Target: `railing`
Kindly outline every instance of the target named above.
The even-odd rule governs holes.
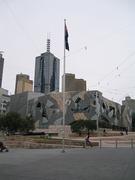
[[[109,147],[113,147],[117,149],[117,148],[124,147],[128,147],[133,149],[135,146],[135,140],[134,139],[126,140],[121,140],[117,139],[113,140],[106,140],[100,139],[99,142],[99,148],[101,149],[102,148]]]
[[[134,139],[129,137],[128,139],[122,139],[118,138],[108,139],[98,137],[100,138],[96,139],[91,139],[92,145],[93,147],[104,148],[109,147],[118,149],[117,148],[127,147],[132,149],[135,148],[135,137]],[[57,144],[59,148],[60,147],[62,143],[61,144],[61,139],[45,139],[45,141],[41,142],[41,143],[34,140],[29,137],[27,137],[27,138],[23,136],[20,137],[16,136],[18,137],[12,136],[14,137],[0,137],[0,141],[2,141],[7,145],[17,144],[17,146],[21,144],[25,145],[26,144],[31,145],[31,143],[34,147],[33,143],[37,143],[37,145],[42,146],[52,145],[52,144],[56,146]],[[86,148],[90,146],[87,146],[85,140],[81,140],[65,139],[65,144],[67,148],[77,147],[81,148],[80,147]]]

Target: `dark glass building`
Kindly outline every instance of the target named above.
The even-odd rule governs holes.
[[[51,53],[49,48],[47,48],[47,52],[41,54],[40,56],[36,57],[35,68],[34,86],[34,92],[39,92],[47,94],[50,92],[54,91],[58,92],[59,90],[59,74],[60,60]]]
[[[0,53],[0,89],[2,85],[2,79],[3,73],[4,59],[2,56],[2,53]]]

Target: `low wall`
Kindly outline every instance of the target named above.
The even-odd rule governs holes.
[[[28,148],[37,149],[52,148],[62,148],[62,140],[60,139],[46,139],[45,142],[41,142],[40,140],[35,142],[33,141],[10,141],[12,140],[8,141],[8,140],[4,142],[6,146],[7,145],[10,148]],[[84,141],[74,140],[65,139],[65,147],[70,148],[85,147],[85,143]],[[92,142],[92,145],[95,146],[99,146],[99,143],[97,142]]]

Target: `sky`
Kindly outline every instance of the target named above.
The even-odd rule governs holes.
[[[49,34],[51,41],[51,51],[56,57],[60,58],[60,85],[61,83],[61,77],[63,73],[64,36],[64,18],[66,20],[69,36],[69,40],[70,52],[66,51],[66,73],[71,73],[75,74],[76,78],[86,80],[87,84],[87,90],[98,90],[102,92],[103,96],[119,103],[125,99],[125,95],[135,99],[135,77],[134,73],[135,69],[135,1],[133,0],[54,0],[0,0],[0,51],[4,51],[3,56],[5,60],[4,66],[2,87],[9,90],[9,94],[13,94],[15,89],[15,84],[16,74],[22,73],[29,75],[31,80],[34,80],[35,62],[35,57],[46,51],[46,44],[47,34]]]

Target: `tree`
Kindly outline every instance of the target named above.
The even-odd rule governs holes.
[[[99,121],[99,127],[102,128],[111,128],[111,124],[110,126],[109,122],[102,120],[103,121]]]
[[[75,121],[74,120],[71,124],[70,122],[72,132],[75,132],[79,134],[79,137],[81,135],[82,131],[84,128],[84,120],[79,120]]]
[[[30,130],[34,130],[35,128],[35,123],[33,119],[31,118],[33,117],[27,117],[23,119],[22,118],[20,130],[22,132],[29,132]]]
[[[86,120],[84,121],[85,127],[87,129],[88,135],[91,129],[91,131],[92,131],[97,129],[96,122],[95,120]]]
[[[0,130],[4,129],[3,128],[3,119],[4,119],[3,115],[0,114]]]
[[[7,113],[7,114],[3,116],[2,125],[2,130],[9,133],[13,133],[18,131],[20,126],[21,117],[18,113],[14,112],[11,112]]]
[[[18,132],[29,132],[30,130],[34,130],[34,128],[35,128],[33,119],[30,117],[23,118],[20,116],[21,115],[15,112],[11,112],[7,113],[8,114],[2,116],[1,118],[0,116],[0,130],[4,131],[5,132],[13,134],[13,133]]]
[[[135,112],[133,112],[132,115],[132,130],[135,131]]]
[[[78,134],[81,135],[82,131],[87,130],[88,134],[90,131],[91,129],[91,131],[96,130],[96,121],[92,120],[78,120],[76,121],[72,121],[74,122],[70,123],[72,132],[80,133]]]

